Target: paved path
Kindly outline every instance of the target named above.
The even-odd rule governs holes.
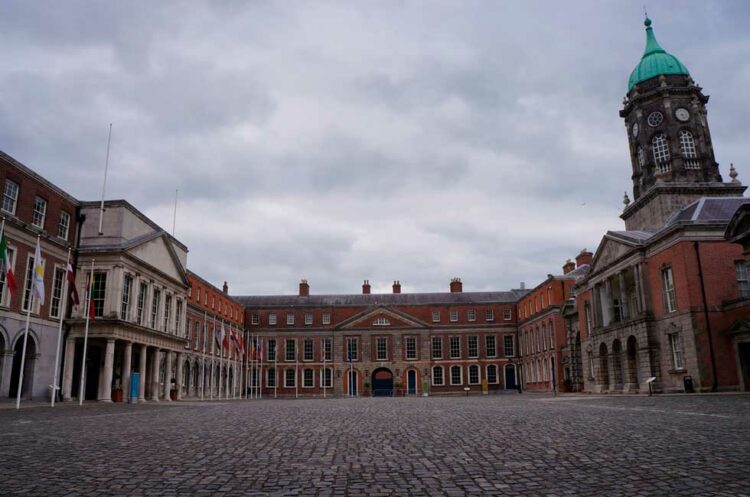
[[[28,409],[22,412],[0,411],[0,495],[65,496],[163,496],[358,495],[459,496],[463,495],[626,496],[750,495],[750,396],[640,397],[550,397],[528,394],[462,398],[274,400],[203,403],[193,402],[153,405],[94,405]]]

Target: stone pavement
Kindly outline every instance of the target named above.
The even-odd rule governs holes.
[[[750,495],[750,396],[616,397],[555,397],[513,394],[484,397],[275,400],[129,405],[75,405],[0,412],[0,495],[46,496],[258,496],[262,495],[379,496],[543,495],[548,496],[657,496]]]

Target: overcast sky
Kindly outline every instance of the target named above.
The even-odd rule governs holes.
[[[625,229],[619,217],[624,191],[632,192],[626,132],[618,115],[630,72],[640,59],[645,43],[641,2],[608,1],[572,2],[385,2],[143,2],[3,1],[0,6],[0,148],[79,199],[98,200],[103,176],[108,124],[114,123],[107,198],[125,198],[167,230],[171,230],[175,188],[179,190],[176,236],[189,246],[188,267],[219,286],[226,279],[233,294],[295,293],[300,277],[309,279],[312,293],[357,293],[366,277],[377,291],[389,291],[392,281],[399,278],[405,291],[447,291],[450,277],[462,276],[465,291],[498,290],[536,285],[584,247],[594,251],[606,230]],[[747,146],[750,103],[750,2],[742,1],[699,1],[647,2],[657,38],[665,49],[678,56],[711,99],[708,112],[717,159],[726,180],[729,163],[734,162],[743,181],[750,181],[750,154]]]

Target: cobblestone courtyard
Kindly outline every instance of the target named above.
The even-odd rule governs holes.
[[[750,396],[638,397],[550,397],[528,394],[464,398],[276,400],[140,405],[93,405],[27,409],[19,413],[7,409],[0,411],[0,495],[87,495],[210,495],[233,496],[286,495],[582,495],[610,497],[644,495],[750,495]]]

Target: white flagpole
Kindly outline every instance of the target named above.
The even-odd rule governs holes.
[[[323,366],[321,380],[323,391],[323,398],[326,398],[326,380],[325,382],[326,376],[326,337],[321,338],[321,345],[322,345],[321,349]]]
[[[210,395],[210,400],[213,400],[214,379],[215,365],[215,344],[216,338],[215,317],[214,315],[213,320],[212,332],[213,331],[211,339],[212,344],[211,351],[212,357],[211,361],[210,384],[210,389],[209,387]]]
[[[20,404],[22,392],[25,364],[30,318],[30,314],[34,301],[33,297],[34,291],[34,283],[33,281],[35,273],[35,266],[41,262],[34,259],[34,267],[32,267],[32,278],[28,304],[23,346],[22,351],[20,371],[18,384],[16,404],[16,410],[20,409]],[[40,242],[40,237],[38,234],[37,243],[38,245]]]
[[[295,399],[298,398],[298,389],[299,379],[298,371],[299,359],[299,351],[297,343],[298,338],[297,340],[296,338],[294,343],[295,347]]]
[[[243,354],[243,360],[244,386],[244,390],[243,394],[245,399],[249,399],[248,391],[249,385],[249,358],[250,336],[245,329],[243,332],[244,347]]]
[[[201,400],[204,400],[205,392],[205,365],[206,343],[207,330],[206,325],[206,312],[204,309],[203,335],[202,354],[201,382]]]
[[[54,407],[57,391],[59,390],[58,381],[58,373],[61,344],[63,322],[65,313],[67,309],[68,295],[68,286],[67,269],[70,262],[71,249],[69,246],[64,272],[63,289],[61,297],[62,301],[62,306],[60,310],[60,316],[58,334],[58,338],[55,359],[54,377],[53,381],[52,390],[51,407]]]
[[[223,354],[224,356],[223,343],[224,338],[223,333],[224,331],[222,327],[222,335],[220,336],[221,340],[219,344],[219,353],[220,357],[219,366],[219,376],[218,395],[220,401],[222,399],[223,381],[223,365],[224,367]]]
[[[104,204],[106,185],[108,169],[108,165],[110,152],[110,148],[112,129],[112,122],[109,125],[109,130],[106,155],[105,166],[104,178],[102,190],[102,197],[100,207],[100,214],[98,231],[99,235],[103,234],[102,228],[103,226]]]
[[[279,383],[278,372],[278,338],[274,343],[274,370],[275,374],[274,391],[274,399],[278,398],[277,397],[278,381]]]
[[[260,365],[258,378],[259,388],[259,398],[262,399],[262,388],[264,375],[263,374],[263,354],[265,351],[263,345],[263,341],[261,337],[260,342],[261,346],[260,347],[260,355],[259,353],[260,361]]]
[[[79,389],[79,406],[82,405],[85,392],[84,384],[85,378],[87,347],[87,343],[90,318],[91,292],[91,288],[88,288],[86,300],[86,305],[84,305],[84,311],[86,315],[84,340],[83,351]],[[94,264],[94,259],[92,259],[91,266],[89,285],[93,286]]]

